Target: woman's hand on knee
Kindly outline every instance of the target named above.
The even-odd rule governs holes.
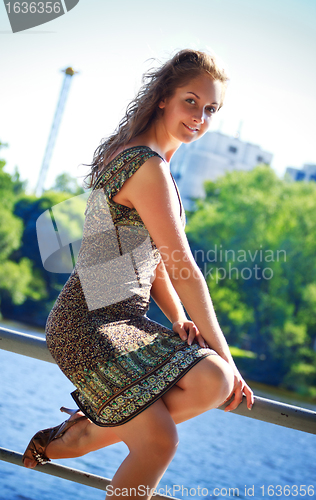
[[[247,403],[247,407],[250,411],[254,402],[254,397],[253,392],[251,389],[241,376],[238,370],[234,378],[234,388],[232,392],[229,396],[223,403],[224,404],[231,399],[232,395],[234,397],[230,404],[225,408],[225,412],[235,410],[239,405],[242,401],[244,394],[246,397]]]
[[[173,323],[172,328],[174,332],[178,333],[178,334],[182,340],[187,341],[188,345],[191,345],[195,339],[201,347],[207,347],[207,345],[199,331],[196,326],[192,321],[187,320],[185,321],[177,321]]]

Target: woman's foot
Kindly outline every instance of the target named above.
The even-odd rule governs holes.
[[[50,458],[55,459],[73,458],[85,455],[85,454],[116,443],[120,441],[115,432],[115,428],[98,426],[86,417],[86,419],[72,427],[60,438],[52,441],[47,448],[47,453]],[[82,414],[79,410],[75,417]]]
[[[34,468],[39,464],[43,465],[45,463],[50,461],[50,454],[48,449],[53,442],[56,442],[61,440],[70,433],[73,434],[74,430],[78,431],[86,425],[88,421],[87,417],[84,416],[82,412],[78,411],[72,415],[69,419],[58,426],[40,431],[33,436],[27,448],[26,449],[22,459],[24,466],[28,468]],[[57,458],[52,456],[51,458]]]
[[[80,420],[74,425],[67,430],[61,437],[50,442],[46,450],[48,456],[52,459],[56,459],[71,458],[83,455],[81,454],[79,449],[80,447],[80,438],[86,434],[86,428],[94,424],[86,417],[84,419]],[[69,418],[69,421],[72,421],[84,416],[83,412],[79,410]]]

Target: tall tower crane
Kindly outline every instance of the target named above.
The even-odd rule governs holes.
[[[79,72],[73,70],[73,68],[69,67],[61,71],[64,73],[64,78],[60,94],[53,121],[45,151],[44,156],[35,191],[36,196],[40,197],[42,195],[43,189],[49,166],[57,136],[63,113],[65,105],[68,95],[73,75]]]

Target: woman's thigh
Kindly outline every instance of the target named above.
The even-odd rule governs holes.
[[[232,392],[234,384],[234,377],[233,370],[227,362],[217,354],[213,354],[204,358],[191,368],[176,384],[181,389],[195,393],[203,393],[215,396],[218,394],[219,398],[223,397],[222,402]]]

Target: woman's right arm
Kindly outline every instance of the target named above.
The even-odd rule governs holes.
[[[228,345],[219,325],[205,280],[194,259],[188,243],[180,217],[179,203],[167,165],[156,157],[152,157],[143,164],[124,185],[121,191],[121,199],[134,206],[145,224],[152,238],[160,252],[172,284],[180,299],[202,336],[211,348],[230,364],[238,380],[242,383],[242,379],[230,353]],[[251,397],[246,385],[245,390],[249,407],[251,403]]]
[[[206,283],[194,259],[188,243],[180,217],[180,210],[179,203],[167,165],[157,158],[153,157],[146,161],[125,183],[121,190],[121,204],[123,196],[125,204],[133,204],[146,226],[160,253],[172,284],[191,318],[197,326],[203,337],[214,350],[228,362],[231,358],[227,344],[223,339]]]

